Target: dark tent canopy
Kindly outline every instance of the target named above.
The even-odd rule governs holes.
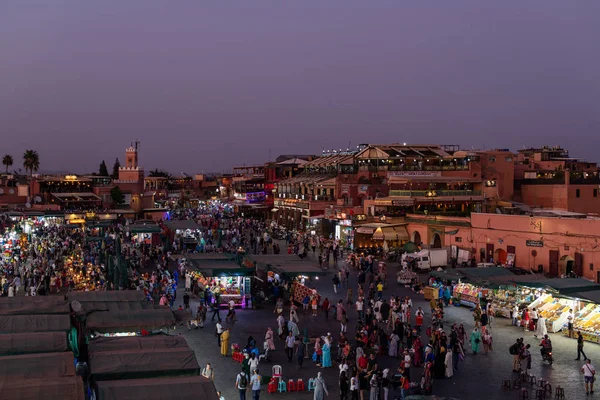
[[[82,307],[80,313],[87,314],[93,311],[103,311],[126,312],[130,312],[134,311],[158,309],[162,308],[167,309],[169,308],[166,306],[161,306],[155,305],[145,300],[143,301],[109,302],[85,302],[81,303]]]
[[[139,332],[143,329],[151,332],[165,328],[171,328],[175,323],[175,318],[172,312],[168,309],[153,309],[153,310],[130,312],[99,311],[89,314],[86,320],[87,327],[89,331],[96,331],[102,333],[133,332]]]
[[[104,381],[98,382],[98,400],[107,400],[140,399],[149,400],[170,400],[176,397],[177,399],[182,400],[202,399],[203,400],[218,400],[216,390],[213,382],[201,376],[191,376],[189,377],[180,377],[153,379],[142,379],[111,381]]]
[[[0,399],[5,400],[46,400],[50,399],[71,400],[84,400],[85,396],[84,391],[84,386],[81,378],[77,376],[66,377],[47,379],[15,379],[4,377],[0,379]]]
[[[13,315],[0,317],[0,333],[20,333],[43,332],[66,332],[71,329],[70,316],[65,314],[66,315]]]
[[[20,315],[43,314],[69,314],[70,310],[68,302],[60,298],[45,296],[28,296],[26,297],[4,297],[0,298],[0,315]]]
[[[7,356],[0,358],[0,376],[5,378],[9,377],[17,379],[30,379],[57,378],[71,376],[75,375],[74,355],[70,352],[62,352],[60,353],[54,353],[32,354]]]
[[[67,343],[67,335],[63,332],[40,332],[36,333],[4,334],[0,336],[0,356],[37,353],[65,352],[68,350]]]
[[[90,340],[88,347],[90,353],[123,350],[136,350],[151,351],[161,349],[188,348],[187,342],[183,336],[153,335],[154,336],[120,337],[100,337]]]
[[[169,221],[164,221],[163,223],[168,229],[173,230],[199,230],[200,226],[193,220],[167,220]]]
[[[584,279],[578,278],[567,278],[563,279],[555,278],[547,279],[530,280],[519,282],[519,285],[534,288],[543,288],[555,290],[562,295],[568,295],[572,293],[580,293],[590,291],[600,290],[600,285]]]
[[[194,351],[188,348],[170,348],[168,349],[158,349],[141,353],[138,349],[128,350],[122,350],[90,353],[89,362],[91,373],[96,380],[135,379],[156,377],[163,376],[174,376],[199,375],[199,366]]]
[[[137,302],[145,300],[145,295],[143,291],[126,290],[124,291],[92,291],[88,292],[82,291],[76,292],[76,291],[68,293],[68,301],[79,301],[80,303],[87,302]]]

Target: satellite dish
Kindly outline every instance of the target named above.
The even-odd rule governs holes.
[[[38,203],[42,202],[42,200],[40,196],[36,196],[34,199],[35,204],[36,203]]]
[[[4,190],[0,188],[0,194],[4,194]]]
[[[76,312],[80,312],[82,308],[82,306],[80,302],[78,301],[72,301],[71,304],[71,308]]]
[[[27,208],[31,208],[31,204],[30,203],[26,203],[25,206]]]
[[[12,194],[10,195],[14,194],[14,189],[10,189],[9,192],[9,194]]]

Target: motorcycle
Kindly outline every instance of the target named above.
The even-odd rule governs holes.
[[[548,361],[550,366],[551,365],[553,364],[553,360],[552,351],[544,351],[544,349],[542,349],[542,361]]]

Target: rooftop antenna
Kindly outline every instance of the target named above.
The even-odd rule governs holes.
[[[139,148],[140,142],[137,138],[135,142],[134,141],[135,147],[136,152]]]

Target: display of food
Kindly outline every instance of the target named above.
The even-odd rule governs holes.
[[[575,331],[581,331],[584,340],[596,343],[600,343],[600,305],[591,303],[575,314],[573,325]],[[563,328],[563,334],[568,336],[568,330]]]

